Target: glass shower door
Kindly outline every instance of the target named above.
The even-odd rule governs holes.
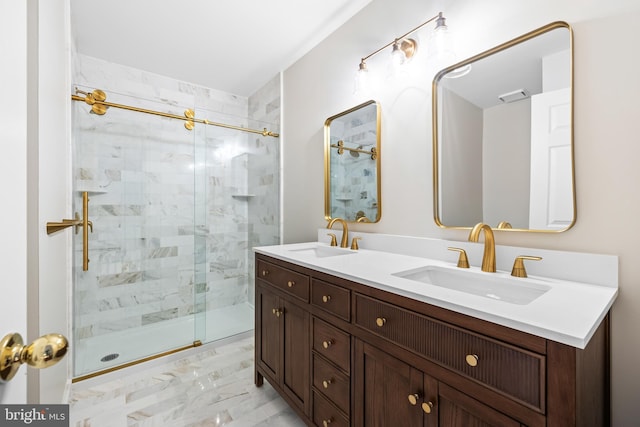
[[[195,132],[187,130],[181,121],[132,111],[109,108],[105,115],[89,114],[90,106],[76,101],[73,107],[74,210],[81,213],[83,191],[89,194],[89,216],[94,225],[89,237],[89,271],[82,271],[82,234],[74,235],[74,288],[73,292],[74,332],[74,377],[80,376],[190,345],[202,337],[197,336],[198,322],[204,322],[204,316],[194,316],[200,306],[196,300],[201,282],[196,275],[202,270],[196,227],[198,216],[195,195],[199,189],[196,174],[199,152]],[[110,92],[109,101],[159,111],[168,110],[167,105]]]

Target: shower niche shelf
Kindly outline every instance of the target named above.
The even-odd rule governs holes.
[[[85,188],[83,189],[76,189],[75,192],[79,194],[86,192],[90,194],[106,194],[107,192],[106,190],[100,189],[93,189]]]
[[[255,194],[232,194],[232,198],[239,199],[245,199],[245,200],[250,198],[255,197]]]

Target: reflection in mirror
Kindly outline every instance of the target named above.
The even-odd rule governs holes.
[[[331,117],[325,121],[325,219],[342,218],[350,222],[379,222],[381,214],[380,185],[380,108],[378,103],[372,100]]]
[[[573,163],[572,82],[572,36],[570,26],[563,22],[555,22],[438,72],[433,83],[434,212],[436,223],[442,227],[466,228],[483,221],[495,229],[542,231],[564,231],[572,226],[576,218]],[[458,78],[449,78],[455,70],[466,65],[472,65],[470,73]]]

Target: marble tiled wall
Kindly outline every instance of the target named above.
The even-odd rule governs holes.
[[[248,217],[250,226],[248,243],[251,247],[277,244],[281,243],[280,210],[280,139],[255,135],[249,135],[250,145],[250,155],[248,161],[248,180],[254,196],[248,203]],[[248,104],[251,127],[262,128],[261,124],[270,125],[269,130],[279,133],[281,120],[281,92],[280,75],[277,75],[253,95],[249,97]],[[250,275],[248,296],[250,304],[254,305],[254,261],[253,254],[250,250],[247,255]]]
[[[82,339],[149,324],[248,301],[248,285],[252,271],[250,247],[256,242],[277,242],[279,210],[279,139],[210,126],[197,125],[194,131],[187,131],[180,121],[111,108],[104,116],[89,114],[89,105],[73,102],[73,128],[75,204],[81,206],[79,191],[90,190],[90,215],[95,228],[90,240],[90,267],[88,272],[81,272],[81,243],[75,239],[74,339]],[[89,91],[98,87],[106,92],[108,101],[181,115],[186,108],[195,108],[197,117],[238,126],[279,131],[279,77],[249,99],[82,55],[74,55],[74,88]],[[186,344],[195,337],[185,337]]]

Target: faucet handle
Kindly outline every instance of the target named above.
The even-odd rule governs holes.
[[[448,247],[447,249],[452,251],[456,251],[459,252],[459,256],[457,266],[459,268],[469,268],[469,265],[468,258],[464,249],[455,247]]]
[[[537,261],[542,259],[542,257],[534,256],[517,256],[514,261],[514,262],[511,274],[512,276],[517,277],[526,278],[527,275],[524,264],[524,260],[533,260]]]
[[[327,235],[331,237],[330,247],[331,246],[337,246],[337,242],[336,235],[333,233],[328,233]]]
[[[357,241],[361,239],[361,237],[353,237],[351,245],[351,249],[354,250],[358,250],[359,248]]]

